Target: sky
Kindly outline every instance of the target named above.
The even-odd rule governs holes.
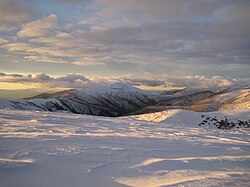
[[[142,84],[145,80],[153,82],[161,85],[180,84],[181,80],[187,84],[200,84],[199,81],[209,83],[237,84],[242,81],[246,83],[250,79],[250,0],[245,0],[0,0],[0,87],[5,88],[7,84],[22,84],[36,86],[58,86],[55,82],[64,87],[72,87],[81,86],[78,82],[89,80],[107,80],[111,77],[116,80],[125,80],[134,84]],[[66,79],[64,86],[61,81]],[[72,84],[68,81],[68,77]]]

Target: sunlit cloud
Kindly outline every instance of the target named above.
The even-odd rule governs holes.
[[[33,37],[46,36],[52,29],[56,27],[57,16],[55,15],[50,15],[50,16],[42,18],[38,20],[27,23],[26,24],[22,26],[22,29],[16,34],[20,37]]]
[[[0,44],[8,43],[8,40],[4,39],[5,38],[0,38]]]
[[[24,59],[30,62],[37,62],[52,63],[67,63],[67,61],[62,60],[64,59],[59,58],[55,58],[43,55],[44,56],[25,56]]]

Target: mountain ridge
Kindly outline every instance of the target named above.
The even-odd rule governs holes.
[[[62,111],[80,114],[84,114],[106,116],[110,116],[112,117],[155,112],[171,109],[183,109],[201,112],[224,110],[243,109],[250,109],[250,88],[229,88],[221,89],[223,88],[213,89],[194,89],[188,88],[172,92],[173,93],[167,92],[159,93],[151,91],[147,91],[136,88],[124,83],[116,83],[108,85],[102,85],[94,83],[96,84],[87,84],[82,88],[66,90],[50,94],[48,93],[40,94],[36,96],[24,99],[0,99],[0,108],[16,109],[23,110],[32,110],[58,112]]]

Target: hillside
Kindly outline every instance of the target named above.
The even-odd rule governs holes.
[[[116,83],[109,85],[102,85],[95,83],[90,83],[81,88],[62,91],[50,94],[48,93],[40,94],[36,96],[24,99],[0,99],[0,108],[5,109],[33,110],[42,111],[60,112],[61,111],[79,114],[84,114],[104,116],[110,116],[114,117],[148,113],[162,111],[170,109],[183,109],[201,112],[227,110],[241,110],[250,108],[250,88],[231,88],[209,89],[194,89],[188,88],[180,90],[174,90],[160,93],[151,91],[145,91],[123,83]]]

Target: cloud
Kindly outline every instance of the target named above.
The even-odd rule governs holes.
[[[155,84],[152,84],[153,81],[149,80],[147,81],[145,80],[141,82],[141,85],[152,86],[162,86],[166,87],[170,86],[175,87],[184,87],[201,88],[218,87],[222,87],[229,86],[232,84],[231,81],[224,79],[221,77],[216,78],[214,77],[196,76],[184,76],[176,78],[174,77],[162,77],[161,79],[165,81],[155,81]]]
[[[20,55],[20,52],[27,55],[27,54],[34,55],[32,54],[48,55],[56,57],[60,57],[73,56],[74,54],[74,52],[72,51],[65,51],[61,50],[57,47],[53,46],[38,46],[32,45],[28,43],[9,43],[0,47],[6,49],[10,52],[19,52]]]
[[[84,58],[75,59],[77,60],[70,63],[81,66],[97,65],[105,65],[105,57],[100,59],[88,57],[82,57]]]
[[[31,62],[54,63],[59,63],[72,64],[82,66],[100,65],[104,65],[110,61],[110,59],[108,55],[109,54],[109,50],[101,47],[90,47],[80,46],[76,49],[75,50],[75,46],[71,47],[69,47],[66,49],[62,49],[61,43],[59,46],[54,45],[50,46],[37,46],[33,44],[25,43],[10,43],[0,46],[0,48],[6,49],[10,52],[17,52],[15,53],[26,55],[23,57],[25,61]],[[62,41],[60,42],[63,42],[63,38]],[[106,54],[107,56],[104,55]]]
[[[75,66],[90,66],[97,67],[116,74],[124,71],[125,67],[132,69],[136,66],[141,71],[147,71],[156,74],[165,74],[192,75],[198,74],[226,76],[233,71],[233,77],[238,70],[241,77],[247,74],[250,57],[250,15],[249,10],[250,2],[243,0],[238,1],[232,0],[189,0],[177,0],[173,1],[163,0],[75,0],[62,0],[53,0],[54,5],[61,3],[60,7],[65,10],[65,14],[59,11],[40,14],[41,18],[22,25],[18,32],[11,32],[16,36],[3,37],[8,39],[8,43],[3,40],[0,48],[5,50],[13,56],[17,55],[21,62],[44,63],[43,68],[48,63],[56,63],[71,64]],[[224,64],[224,68],[216,68]],[[133,70],[134,75],[138,72]],[[39,6],[34,3],[34,7]]]
[[[38,55],[37,56],[33,55],[34,56],[25,56],[24,59],[30,62],[36,62],[51,63],[67,63],[67,61],[66,61],[61,58],[55,58],[43,55],[42,56]]]
[[[95,24],[98,20],[98,19],[94,17],[95,18],[85,19],[84,19],[78,22],[78,25],[90,25]]]
[[[232,1],[227,1],[223,0],[219,1],[213,0],[208,1],[206,0],[188,0],[190,1],[182,0],[169,1],[167,0],[125,0],[127,1],[119,0],[95,0],[96,5],[100,8],[100,14],[103,16],[107,15],[107,17],[111,17],[108,15],[115,15],[115,18],[119,18],[126,17],[133,22],[161,22],[167,20],[179,20],[191,17],[199,18],[205,16],[210,17],[220,9],[227,3],[228,5],[232,4]],[[109,14],[105,14],[105,12],[109,12]]]
[[[0,76],[5,76],[7,74],[0,72]]]
[[[168,80],[169,81],[174,83],[176,87],[177,86],[195,87],[201,88],[218,87],[223,87],[232,86],[233,84],[233,82],[231,80],[223,78],[224,77],[216,76],[208,77],[204,76],[200,76],[196,75],[198,76],[185,76],[177,78],[169,77]]]
[[[243,57],[247,58],[249,52],[250,38],[250,14],[249,9],[250,5],[250,1],[224,1],[226,0],[219,1],[213,0],[209,1],[201,0],[200,1],[194,0],[187,1],[183,0],[170,1],[158,0],[154,1],[148,0],[141,0],[137,1],[133,0],[124,1],[120,0],[95,0],[96,3],[100,8],[101,13],[107,11],[112,13],[116,16],[109,16],[109,20],[119,20],[121,24],[124,17],[131,23],[129,30],[135,32],[129,32],[127,27],[113,28],[108,31],[102,31],[92,38],[105,38],[106,42],[101,39],[97,41],[108,43],[112,45],[119,43],[121,48],[126,46],[131,48],[129,44],[133,44],[133,50],[146,53],[150,56],[157,54],[164,60],[164,54],[178,62],[181,59],[197,58],[197,62],[201,58],[206,58],[209,63],[210,57],[216,56],[218,61],[227,63],[229,57],[234,64],[244,63]],[[168,42],[175,43],[182,41],[183,45],[176,49],[168,50]],[[141,48],[139,44],[146,47]],[[139,2],[140,6],[136,6]],[[147,41],[149,45],[145,45]],[[228,58],[224,58],[226,55]],[[124,37],[119,37],[123,35]]]
[[[205,76],[185,76],[175,77],[163,76],[143,78],[138,78],[130,76],[128,77],[93,77],[87,78],[80,74],[70,74],[65,76],[57,77],[56,78],[46,74],[42,73],[31,74],[27,75],[17,74],[10,74],[0,73],[0,82],[18,83],[29,84],[34,84],[37,86],[49,88],[79,88],[83,87],[87,84],[91,83],[92,84],[109,84],[117,82],[123,82],[129,84],[133,86],[139,86],[162,87],[177,87],[200,88],[224,88],[232,86],[241,86],[250,87],[250,78],[225,78],[218,76],[207,77]]]
[[[27,77],[32,79],[36,81],[47,81],[52,80],[54,79],[49,76],[43,73],[39,73],[41,74],[29,74]]]
[[[0,38],[0,44],[8,43],[8,40],[4,39],[5,38]]]
[[[64,2],[65,3],[73,5],[86,4],[90,3],[91,2],[93,1],[91,0],[55,0],[53,1],[58,1],[60,3]]]
[[[148,75],[147,78],[137,78],[132,75],[130,75],[126,77],[91,77],[90,80],[99,83],[105,84],[109,84],[117,82],[123,82],[129,84],[133,86],[139,86],[162,87],[178,87],[199,88],[224,88],[234,86],[250,87],[250,78],[226,78],[219,76],[202,76],[198,75],[194,76],[181,76],[177,77],[165,76],[152,76]]]
[[[56,78],[55,78],[43,73],[30,74],[26,76],[27,75],[15,74],[10,74],[0,73],[0,82],[16,83],[29,84],[38,86],[46,88],[80,88],[87,84],[91,82],[91,81],[82,75],[75,74],[71,74],[64,76]]]
[[[21,3],[16,0],[1,0],[0,3],[0,30],[8,30],[13,28],[17,26],[15,25],[22,23],[22,22],[28,20],[31,15],[32,12],[31,11],[27,6],[25,6]]]
[[[50,31],[56,27],[57,16],[52,14],[52,15],[45,17],[42,18],[38,20],[27,23],[26,24],[22,26],[22,29],[16,34],[20,37],[35,37],[44,36],[48,35]]]

